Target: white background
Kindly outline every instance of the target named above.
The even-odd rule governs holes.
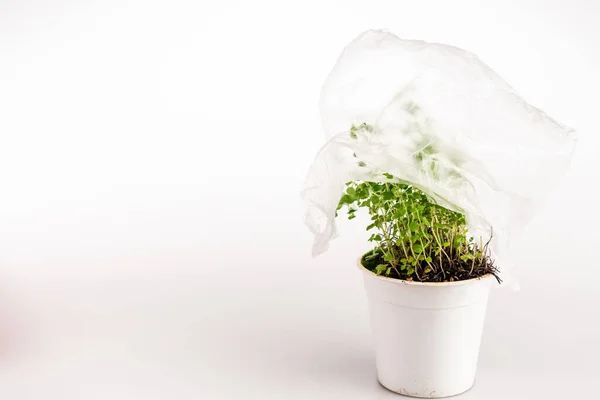
[[[305,1],[301,2],[0,0],[0,398],[8,400],[51,399],[391,399],[397,397],[377,384],[364,293],[355,260],[367,247],[360,223],[341,222],[341,235],[323,257],[310,258],[311,236],[302,223],[304,210],[298,193],[311,160],[324,141],[317,106],[320,87],[343,47],[365,29],[386,28],[402,37],[447,43],[475,52],[531,103],[578,131],[580,139],[569,175],[517,244],[519,292],[498,288],[491,295],[475,387],[460,399],[591,399],[598,394],[593,381],[600,373],[600,289],[598,187],[600,172],[598,131],[600,80],[600,4],[591,0],[549,1]]]

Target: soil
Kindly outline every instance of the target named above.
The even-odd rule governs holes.
[[[440,259],[431,261],[432,269],[428,263],[424,261],[416,267],[417,272],[410,275],[407,274],[407,270],[401,270],[400,266],[391,269],[390,275],[380,275],[391,278],[410,281],[429,282],[451,282],[472,279],[492,274],[501,284],[497,269],[490,258],[487,257],[482,260],[475,261],[473,264],[471,260],[464,261],[460,259],[453,259],[451,263],[448,259],[442,258],[442,263],[440,267]],[[361,260],[363,266],[373,272],[378,264],[386,264],[392,266],[389,262],[383,260],[383,254],[374,250],[364,254]]]

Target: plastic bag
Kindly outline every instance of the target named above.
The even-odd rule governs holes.
[[[323,123],[328,140],[316,157],[307,175],[303,197],[307,204],[306,224],[315,236],[313,256],[328,250],[330,240],[336,237],[335,211],[347,181],[379,181],[380,172],[387,172],[419,188],[444,207],[465,213],[470,234],[475,237],[493,238],[489,248],[502,274],[510,265],[507,251],[512,236],[520,232],[568,168],[576,140],[575,131],[558,123],[517,95],[513,89],[475,55],[452,46],[401,39],[386,31],[369,31],[362,34],[345,48],[323,86],[320,103]]]

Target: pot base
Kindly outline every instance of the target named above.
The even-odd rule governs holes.
[[[429,399],[446,398],[454,397],[460,395],[469,391],[474,385],[474,381],[470,386],[463,390],[457,391],[453,393],[443,393],[434,390],[428,393],[419,393],[411,392],[402,388],[396,389],[386,386],[378,377],[378,383],[384,388],[389,391],[403,396],[415,398],[425,398]]]

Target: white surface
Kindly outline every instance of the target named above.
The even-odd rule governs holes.
[[[600,91],[600,36],[597,25],[599,4],[586,1],[439,2],[391,1],[355,2],[257,2],[61,1],[5,0],[0,3],[0,317],[3,348],[0,364],[0,398],[9,400],[234,399],[387,399],[398,398],[377,384],[364,291],[354,261],[367,247],[360,218],[343,224],[329,252],[314,260],[309,257],[312,237],[302,224],[303,209],[298,194],[306,169],[323,140],[316,105],[321,84],[344,43],[366,28],[385,27],[402,36],[451,43],[476,53],[533,104],[578,130],[581,140],[568,180],[538,215],[516,246],[521,291],[496,290],[491,293],[475,387],[460,399],[587,399],[595,395],[600,355],[599,296],[597,185],[599,176],[597,95]]]
[[[473,386],[476,376],[476,369],[488,298],[492,286],[497,284],[496,279],[491,275],[486,278],[459,282],[437,283],[406,282],[378,276],[362,267],[364,283],[368,301],[378,380],[383,386],[396,393],[423,398],[440,398],[454,396],[465,392]]]

